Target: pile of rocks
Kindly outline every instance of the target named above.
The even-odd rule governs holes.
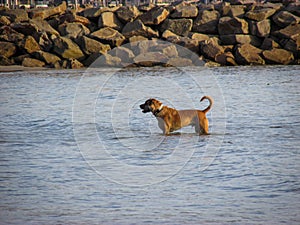
[[[150,5],[137,7],[133,6],[125,6],[109,8],[86,8],[75,11],[67,9],[65,1],[60,6],[44,9],[37,9],[25,10],[21,9],[11,10],[3,8],[0,11],[0,65],[18,65],[40,67],[69,68],[77,68],[90,66],[97,59],[101,58],[97,65],[120,66],[136,65],[149,66],[157,65],[157,61],[167,65],[177,65],[182,66],[195,64],[195,57],[211,64],[222,65],[253,65],[276,64],[299,64],[300,46],[300,3],[292,3],[285,5],[281,3],[253,4],[244,4],[232,5],[225,3],[207,5],[201,4],[191,4],[183,2],[166,7]],[[189,52],[195,53],[192,57]],[[185,47],[188,51],[182,51]]]

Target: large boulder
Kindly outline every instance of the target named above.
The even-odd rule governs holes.
[[[15,30],[8,26],[3,26],[1,27],[0,28],[0,40],[9,42],[18,43],[24,39],[25,35],[21,33],[15,31]]]
[[[237,34],[231,34],[229,35],[221,35],[220,38],[222,42],[223,45],[229,45],[244,44],[249,43],[257,47],[259,47],[261,44],[261,40],[255,36],[251,35]]]
[[[211,11],[207,10],[201,10],[198,15],[193,24],[193,31],[196,32],[208,34],[216,34],[218,30],[218,25],[220,16],[219,12],[215,10]]]
[[[228,17],[224,17],[220,18],[218,26],[218,31],[220,35],[235,34],[248,34],[249,32],[248,28],[248,24],[246,20],[235,17],[234,18]]]
[[[90,30],[82,24],[80,23],[64,23],[59,26],[58,30],[60,34],[60,35],[64,36],[68,38],[76,39],[78,37],[89,34],[90,32]]]
[[[109,54],[116,57],[120,58],[122,63],[127,63],[131,64],[133,63],[133,59],[135,56],[131,49],[125,48],[127,47],[120,47],[116,48],[111,51],[110,52]]]
[[[193,21],[192,19],[166,19],[161,25],[160,29],[162,32],[166,30],[168,30],[178,35],[183,36],[187,36],[191,30],[192,29]]]
[[[188,38],[188,37],[175,36],[171,36],[166,40],[172,43],[176,44],[180,46],[182,46],[187,49],[198,54],[199,52],[199,41],[195,39]]]
[[[60,61],[61,59],[57,56],[53,54],[47,52],[41,51],[35,51],[37,52],[33,52],[32,54],[35,58],[45,62],[48,64],[50,64],[54,65],[55,63]]]
[[[7,16],[10,18],[10,21],[18,23],[19,22],[24,22],[29,20],[29,18],[26,10],[20,9],[14,9],[12,10],[3,10],[0,14]]]
[[[98,27],[101,28],[106,27],[110,27],[119,31],[121,31],[123,27],[123,25],[117,17],[113,12],[103,12],[99,17],[98,23]]]
[[[8,42],[6,42],[0,41],[0,55],[5,57],[9,58],[15,54],[17,49],[15,45],[15,44]]]
[[[271,50],[266,50],[262,52],[262,54],[265,59],[268,63],[275,64],[282,64],[286,65],[292,63],[294,59],[294,57],[292,53],[286,50],[282,49],[273,49]]]
[[[189,38],[194,39],[192,40],[197,40],[199,42],[206,41],[204,40],[209,40],[210,36],[209,38],[209,35],[198,33],[191,33],[193,32],[189,33]]]
[[[41,50],[41,49],[39,45],[36,41],[32,36],[27,36],[19,45],[20,48],[25,50],[28,53],[33,53],[33,52]]]
[[[61,14],[63,14],[66,10],[67,8],[66,1],[62,1],[62,4],[59,5],[55,7],[51,7],[40,9],[35,9],[33,10],[29,13],[31,18],[37,18],[46,19],[54,15]]]
[[[215,61],[220,64],[224,66],[234,66],[239,65],[236,62],[234,57],[232,53],[230,52],[226,52],[219,54],[215,57]]]
[[[68,22],[66,23],[73,23],[75,22],[80,23],[86,26],[88,26],[92,23],[91,22],[88,18],[81,16],[77,15],[75,11],[67,11],[67,12],[60,16],[59,18],[59,22],[60,24]]]
[[[300,16],[300,9],[299,11],[300,6],[300,2],[298,2],[300,1],[288,4],[288,6],[284,9],[287,11],[295,15]]]
[[[279,30],[275,32],[274,31],[274,35],[280,38],[290,39],[295,40],[300,36],[300,24],[296,24],[288,26],[286,28]]]
[[[21,23],[13,23],[10,25],[12,29],[13,28],[16,31],[25,35],[32,35],[37,32],[38,32],[38,28],[35,24],[27,22],[23,22]]]
[[[49,37],[46,32],[39,32],[35,33],[33,37],[34,37],[34,38],[37,42],[41,48],[43,50],[47,52],[51,51],[51,50],[53,46],[53,42],[52,41]]]
[[[218,39],[216,38],[210,38],[210,39],[205,41],[201,43],[201,52],[203,55],[205,57],[209,59],[215,60],[215,57],[220,54],[224,53],[224,47],[220,45]]]
[[[126,23],[131,22],[137,18],[141,13],[140,12],[136,6],[121,6],[116,12],[117,17],[123,22]]]
[[[159,65],[166,64],[168,60],[169,60],[167,56],[160,52],[145,52],[147,53],[142,53],[138,55],[133,59],[134,63],[140,66],[145,66],[149,67]]]
[[[224,4],[224,6],[222,8],[222,16],[225,17],[223,16],[236,17],[243,17],[245,13],[245,10],[246,6],[244,5],[236,5]]]
[[[36,19],[32,19],[29,21],[32,25],[33,24],[37,27],[38,31],[42,32],[46,32],[49,35],[59,35],[59,32],[54,29],[46,20],[43,20],[39,18],[34,18]]]
[[[54,43],[54,49],[53,47],[54,52],[63,58],[68,59],[74,58],[76,59],[80,59],[84,57],[84,55],[83,53],[77,44],[76,44],[70,39],[66,37],[54,37],[53,41]]]
[[[257,8],[253,10],[249,11],[245,14],[246,18],[257,21],[261,21],[266,19],[273,15],[276,11],[277,10],[273,8],[269,8],[265,7],[266,8]]]
[[[22,66],[27,67],[41,67],[45,66],[45,62],[41,61],[37,59],[31,58],[24,58],[23,63],[22,61]]]
[[[8,58],[2,55],[0,55],[0,66],[7,66],[14,65],[14,60]]]
[[[296,24],[300,22],[300,17],[297,16],[287,11],[281,11],[279,12],[273,16],[273,20],[277,25],[281,27],[285,27],[289,25]]]
[[[249,23],[250,33],[253,35],[260,37],[268,37],[270,33],[271,29],[271,23],[269,19],[265,19],[267,20],[257,21],[259,22],[254,21],[250,21]]]
[[[298,58],[300,58],[300,36],[299,36],[294,40],[290,39],[285,43],[284,48],[285,49],[294,53],[294,55]]]
[[[236,47],[235,58],[238,64],[245,65],[261,65],[265,64],[265,62],[261,57],[260,55],[262,51],[261,49],[257,48],[250,44],[243,44]]]
[[[87,55],[100,52],[100,53],[104,54],[111,50],[110,46],[106,44],[104,44],[98,41],[88,37],[84,36],[82,36],[76,40],[76,42],[80,47],[83,52]]]
[[[92,33],[91,34],[90,36],[106,44],[108,44],[112,46],[120,46],[125,41],[125,37],[115,29],[108,27],[104,27],[106,28],[102,28]]]
[[[7,25],[11,24],[11,22],[8,16],[0,15],[0,25],[2,26],[3,25]]]
[[[280,46],[276,41],[271,38],[267,37],[268,38],[265,38],[261,46],[260,45],[260,49],[267,50],[269,50],[275,48],[280,48]]]
[[[150,10],[142,14],[139,18],[145,25],[158,25],[164,21],[168,16],[169,15],[169,11],[162,7],[155,7]]]
[[[174,11],[171,15],[172,18],[193,18],[197,16],[198,14],[198,10],[197,6],[189,4],[182,2],[182,3],[175,6],[175,10]]]
[[[155,37],[155,38],[159,37],[159,33],[151,28],[144,25],[140,19],[135,20],[135,21],[127,23],[123,29],[122,34],[127,38],[134,36],[143,36],[149,38]]]

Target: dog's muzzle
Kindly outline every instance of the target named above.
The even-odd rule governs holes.
[[[141,104],[140,107],[141,108],[143,113],[147,113],[152,111],[151,110],[146,104]]]

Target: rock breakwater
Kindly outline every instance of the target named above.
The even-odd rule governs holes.
[[[237,65],[292,64],[300,64],[300,3],[292,3],[285,5],[281,3],[251,4],[242,4],[232,5],[228,3],[210,4],[192,4],[183,2],[168,6],[157,6],[153,5],[141,6],[122,6],[110,8],[83,8],[75,10],[67,9],[65,2],[58,6],[44,9],[20,9],[10,10],[3,7],[0,11],[0,65],[22,65],[28,67],[77,68],[90,66],[95,60],[101,56],[101,64],[108,66],[116,66],[121,67],[125,65],[148,66],[158,65],[155,61],[160,61],[167,65],[193,65],[193,61],[188,54],[183,54],[178,46],[183,47],[194,53],[200,59],[210,65],[232,66]]]

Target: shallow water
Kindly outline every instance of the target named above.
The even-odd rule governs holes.
[[[106,69],[17,72],[0,74],[0,217],[0,224],[57,224],[61,223],[74,224],[226,224],[300,224],[300,159],[299,155],[300,105],[299,93],[300,77],[299,66],[279,66],[275,67],[232,67],[208,69],[190,68],[184,70],[169,68],[150,68],[119,70]],[[211,136],[197,136],[192,127],[186,127],[167,137],[162,135],[154,116],[142,113],[138,106],[148,98],[154,97],[159,99],[166,105],[180,109],[189,108],[205,108],[208,103],[198,101],[204,95],[211,95],[216,103],[208,114]]]

